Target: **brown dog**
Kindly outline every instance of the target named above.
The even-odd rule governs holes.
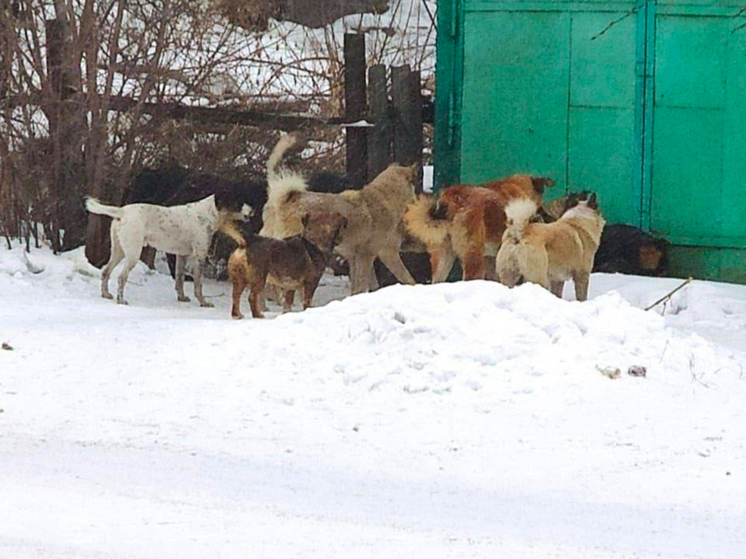
[[[477,279],[494,279],[494,259],[500,246],[505,228],[505,206],[512,200],[518,198],[528,198],[540,205],[544,189],[555,184],[553,179],[521,174],[478,186],[466,185],[453,186],[445,189],[437,199],[425,194],[408,207],[404,220],[410,233],[425,244],[430,255],[433,283],[445,281],[457,256],[461,260],[464,280]]]
[[[240,299],[246,288],[250,288],[249,302],[253,318],[263,318],[261,303],[263,292],[267,281],[281,288],[283,293],[283,312],[290,312],[296,290],[302,290],[303,309],[311,307],[313,296],[340,235],[347,223],[347,219],[334,212],[310,212],[302,217],[303,234],[281,240],[255,235],[246,238],[246,246],[233,251],[228,263],[228,273],[233,286],[232,318],[243,318],[240,308]]]
[[[565,280],[572,278],[575,284],[576,297],[578,301],[586,301],[589,279],[605,223],[599,212],[595,193],[586,200],[580,201],[568,210],[554,223],[530,223],[538,208],[536,203],[529,199],[514,200],[506,207],[505,212],[508,220],[501,247],[497,256],[496,266],[500,281],[511,287],[517,284],[520,279],[540,284],[561,298]]]

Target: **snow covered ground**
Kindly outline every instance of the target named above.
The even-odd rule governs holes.
[[[530,284],[513,290],[487,282],[391,288],[268,320],[229,320],[229,285],[210,281],[206,287],[217,308],[177,303],[170,277],[138,267],[130,277],[127,308],[98,297],[98,272],[85,262],[80,251],[54,258],[48,251],[0,250],[0,342],[13,347],[0,352],[0,558],[365,558],[369,557],[652,558],[746,558],[746,334],[746,287],[696,281],[673,297],[664,314],[639,310],[679,284],[678,280],[594,275],[588,303],[565,302]],[[318,294],[318,303],[341,298],[347,286],[341,278],[328,278]],[[626,374],[632,365],[647,367],[646,379]],[[620,368],[621,377],[612,381],[598,370]]]

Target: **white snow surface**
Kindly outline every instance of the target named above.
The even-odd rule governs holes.
[[[653,558],[746,558],[746,302],[746,287],[696,281],[674,296],[664,312],[640,310],[679,284],[680,280],[594,274],[587,303],[559,299],[531,284],[511,290],[491,281],[391,288],[338,301],[347,291],[346,279],[326,277],[317,295],[318,308],[262,320],[230,320],[230,285],[212,280],[204,287],[217,306],[213,310],[176,302],[172,278],[137,265],[127,287],[129,307],[99,298],[99,272],[85,261],[81,250],[55,257],[47,250],[0,249],[0,340],[13,348],[0,351],[0,558],[366,558],[370,557]],[[632,365],[647,367],[646,379],[626,374]],[[612,381],[598,370],[619,367],[622,377]]]

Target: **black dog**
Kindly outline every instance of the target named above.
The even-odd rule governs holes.
[[[621,225],[607,225],[603,231],[599,248],[595,256],[593,272],[619,273],[652,276],[661,276],[668,270],[668,260],[667,256],[668,242],[664,240],[653,236],[633,226]]]

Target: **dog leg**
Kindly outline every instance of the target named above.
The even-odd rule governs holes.
[[[563,297],[564,281],[550,281],[550,285],[551,291],[554,295],[561,299]]]
[[[184,288],[185,271],[186,261],[186,257],[181,255],[176,255],[175,282],[175,287],[177,294],[177,298],[179,302],[189,302],[190,298],[184,294]]]
[[[371,271],[371,273],[369,283],[369,291],[374,291],[378,290],[380,286],[378,280],[374,265]]]
[[[250,306],[253,318],[264,318],[259,302],[262,296],[265,285],[265,280],[264,279],[253,282],[251,286],[251,291],[249,297]]]
[[[282,295],[281,291],[279,287],[271,283],[266,283],[261,299],[260,303],[263,311],[268,311],[267,302],[268,300],[278,304],[282,304]]]
[[[199,302],[201,307],[210,308],[215,307],[212,303],[206,300],[203,295],[201,277],[202,279],[202,274],[201,270],[202,260],[195,255],[193,259],[194,264],[193,269],[194,291],[195,297]]]
[[[480,246],[480,249],[469,251],[464,257],[462,262],[463,268],[462,280],[467,280],[484,279],[485,275],[485,260]]]
[[[133,260],[129,258],[126,258],[124,267],[118,279],[117,304],[127,305],[128,303],[124,298],[124,289],[127,282],[128,277],[131,271],[136,265],[139,258],[139,253],[136,258]]]
[[[396,249],[385,249],[379,253],[379,257],[384,264],[397,279],[399,282],[410,285],[414,285],[416,282],[408,270],[403,263],[399,251]]]
[[[304,283],[302,297],[302,301],[304,310],[310,308],[312,304],[313,297],[320,281],[321,277],[315,279]]]
[[[155,265],[156,249],[147,246],[142,249],[140,259],[145,263],[149,270],[155,270]]]
[[[574,273],[573,278],[575,286],[576,299],[579,301],[586,301],[587,299],[589,284],[589,278],[590,274],[587,272],[579,272],[575,274]]]
[[[233,279],[232,306],[231,316],[235,319],[243,319],[244,317],[240,309],[240,299],[248,284],[246,278],[239,274],[237,274]]]
[[[292,312],[292,306],[294,301],[295,291],[288,289],[282,289],[282,296],[283,304],[282,311],[283,313]]]
[[[495,265],[496,273],[500,282],[510,288],[515,287],[522,277],[516,253],[516,249],[513,245],[503,244],[497,254]]]
[[[267,312],[268,311],[267,298],[266,294],[263,293],[258,302],[259,305],[263,312]]]
[[[432,274],[432,283],[440,283],[446,281],[453,267],[455,260],[455,255],[450,246],[443,246],[430,249],[430,258]]]
[[[120,243],[113,227],[112,226],[111,235],[111,251],[110,258],[103,270],[101,276],[101,296],[106,299],[114,299],[108,288],[108,285],[111,274],[124,257],[124,253]]]
[[[373,266],[374,256],[369,254],[359,254],[354,257],[355,262],[352,271],[353,273],[351,294],[354,295],[368,291],[370,279],[371,270]]]
[[[492,256],[485,256],[484,261],[485,273],[484,278],[491,281],[498,281],[497,273],[496,268],[496,257]]]

